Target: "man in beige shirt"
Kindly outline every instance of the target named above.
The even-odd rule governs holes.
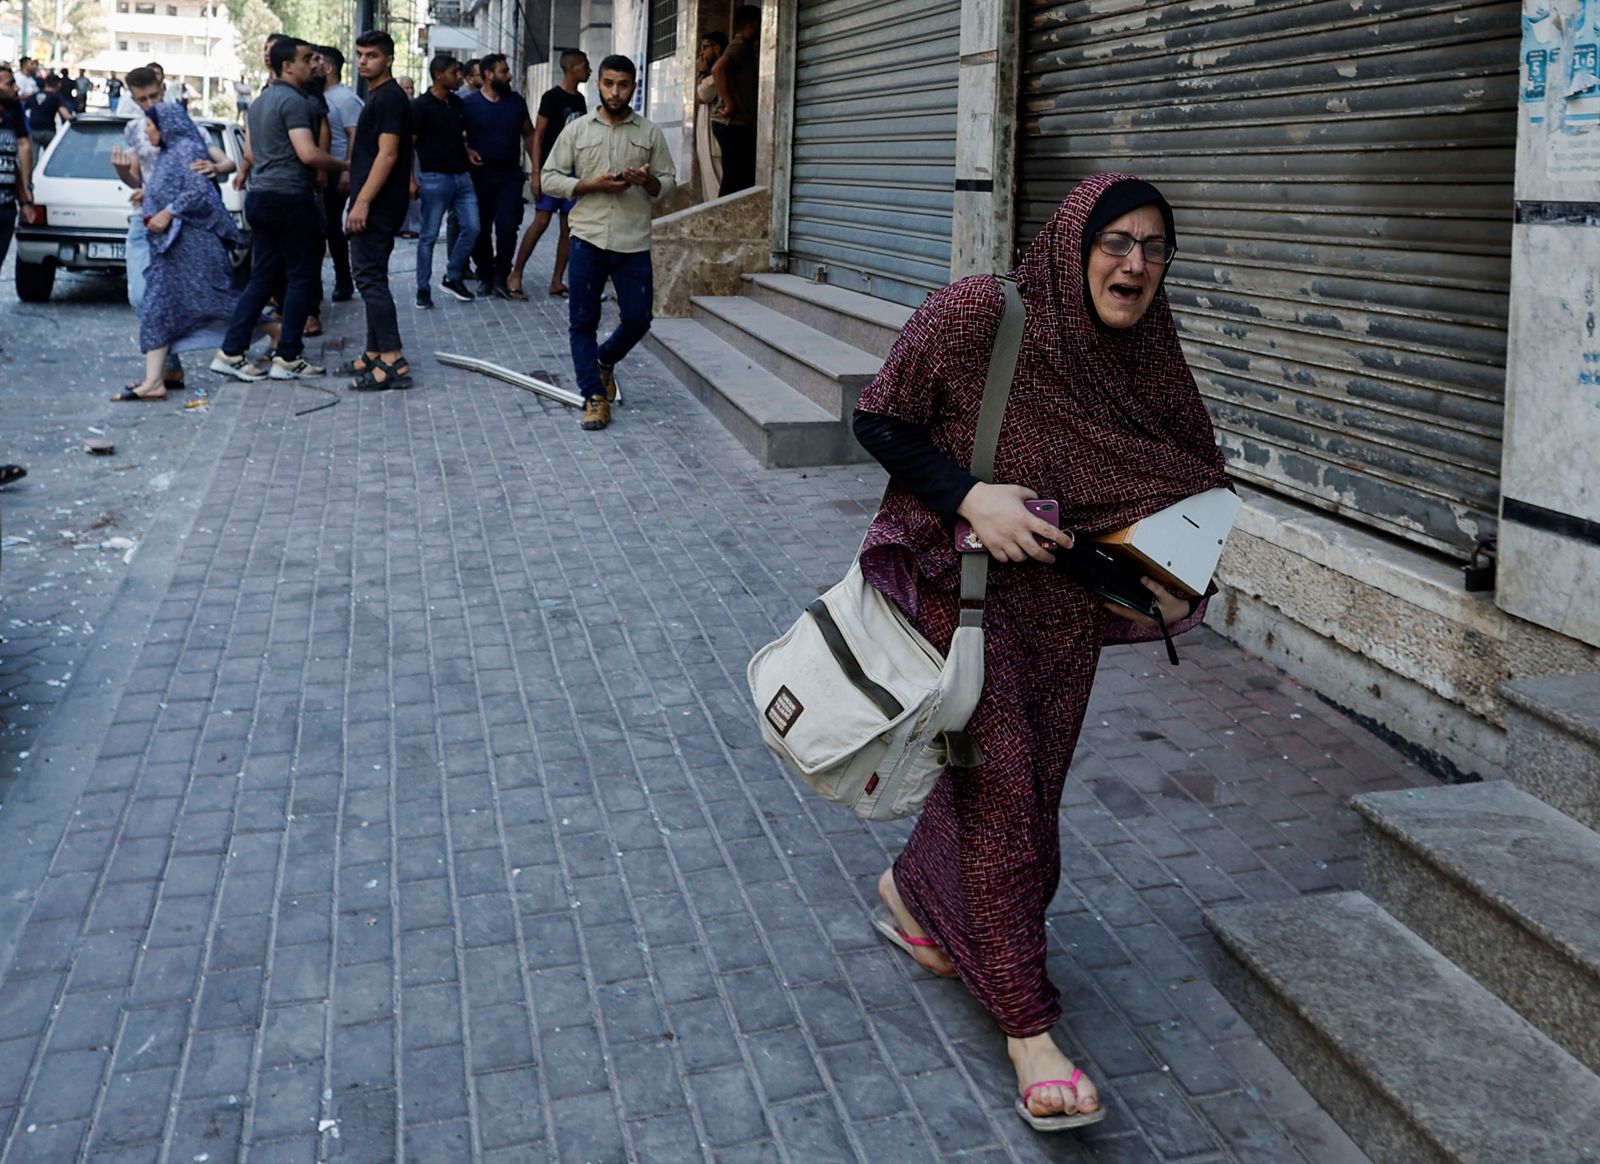
[[[650,329],[653,292],[651,256],[651,200],[669,195],[675,187],[675,168],[662,131],[630,109],[636,85],[636,68],[629,58],[614,54],[602,60],[597,78],[602,107],[567,126],[539,174],[542,192],[557,198],[578,199],[569,217],[571,244],[568,272],[570,342],[578,386],[585,399],[580,427],[592,431],[606,428],[618,391],[615,366]],[[608,277],[614,286],[621,319],[617,328],[604,342],[596,344],[602,292]]]

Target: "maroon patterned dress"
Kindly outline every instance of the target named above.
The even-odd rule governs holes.
[[[1046,911],[1060,874],[1059,803],[1103,644],[1157,636],[1106,611],[1061,570],[1028,561],[991,564],[985,618],[985,687],[969,728],[986,755],[981,767],[947,770],[931,794],[894,871],[897,887],[912,914],[944,951],[969,989],[1011,1037],[1028,1037],[1050,1030],[1060,1015],[1058,995],[1046,972]],[[1079,185],[1028,249],[1015,274],[1028,312],[1020,359],[999,440],[993,479],[1060,500],[1063,527],[1085,534],[1120,528],[1188,496],[1227,484],[1211,425],[1181,351],[1164,290],[1138,324],[1121,332],[1098,326],[1086,304],[1081,252],[1084,227],[1101,195],[1130,174],[1101,174]],[[924,426],[936,446],[958,464],[969,464],[987,367],[1004,305],[995,278],[975,275],[934,294],[913,316],[857,407]],[[892,487],[867,534],[861,562],[871,584],[898,601],[933,645],[946,650],[958,619],[959,564],[948,525],[909,492]],[[1202,606],[1174,630],[1187,629],[1204,616]]]

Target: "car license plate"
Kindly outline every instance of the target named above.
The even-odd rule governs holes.
[[[119,243],[98,243],[92,242],[87,244],[87,255],[89,259],[120,260],[125,259],[125,244]]]

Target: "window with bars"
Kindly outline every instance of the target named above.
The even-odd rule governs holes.
[[[678,0],[649,0],[649,33],[648,60],[654,61],[674,56],[677,47]]]

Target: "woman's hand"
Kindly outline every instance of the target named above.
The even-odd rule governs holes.
[[[149,233],[162,234],[169,228],[173,220],[173,215],[170,209],[164,208],[146,222],[146,228]]]
[[[956,512],[968,522],[989,553],[997,560],[1017,562],[1030,558],[1043,562],[1054,561],[1053,552],[1041,545],[1041,541],[1069,548],[1073,545],[1072,535],[1064,532],[1028,511],[1023,502],[1037,498],[1037,492],[1024,486],[987,484],[980,482],[969,491]]]
[[[1149,577],[1142,577],[1141,583],[1156,596],[1158,606],[1166,625],[1170,627],[1188,616],[1193,610],[1190,600],[1175,595]],[[1103,604],[1108,611],[1143,627],[1155,627],[1156,623],[1154,619],[1119,604],[1108,601]]]

